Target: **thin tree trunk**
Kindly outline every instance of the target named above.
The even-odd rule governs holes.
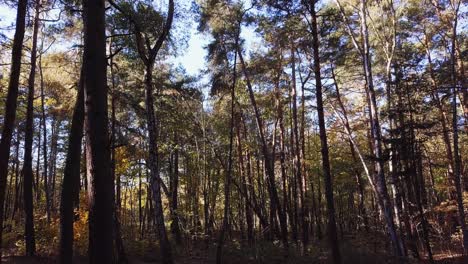
[[[155,112],[154,107],[152,73],[152,61],[146,67],[145,85],[146,91],[146,109],[148,129],[149,145],[149,161],[148,166],[150,170],[150,184],[152,196],[155,204],[154,209],[154,215],[156,223],[156,228],[160,244],[160,248],[163,264],[170,264],[173,262],[172,258],[171,247],[169,243],[164,222],[164,217],[161,196],[161,191],[158,160],[158,155],[157,136],[158,136]]]
[[[41,107],[43,136],[44,138],[42,148],[43,146],[43,182],[45,194],[47,219],[50,221],[49,209],[50,207],[50,198],[48,190],[48,169],[49,165],[48,161],[47,144],[48,146],[47,133],[47,123],[45,109],[45,103],[44,84],[44,80],[42,64],[42,56],[40,53],[39,58],[39,69],[40,77],[41,99]],[[40,200],[40,190],[37,193],[37,199]]]
[[[114,211],[113,209],[114,217],[113,221],[114,223],[114,240],[117,252],[117,262],[120,264],[124,264],[128,263],[128,260],[125,251],[124,245],[122,239],[120,217],[120,203],[116,203],[115,193],[116,171],[116,155],[115,151],[117,146],[116,143],[116,108],[116,90],[114,66],[113,55],[111,56],[109,62],[111,77],[112,92],[111,99],[111,173],[113,185],[112,191]],[[110,53],[112,54],[112,38],[109,47]],[[120,175],[116,176],[118,177],[120,183]]]
[[[457,6],[453,6],[455,12],[454,15],[454,21],[452,29],[451,44],[451,80],[453,97],[452,102],[452,118],[453,140],[454,169],[455,186],[457,197],[457,202],[459,217],[460,224],[462,233],[462,239],[464,251],[464,254],[468,254],[468,230],[466,224],[465,217],[465,213],[463,203],[463,194],[461,184],[462,175],[461,174],[461,160],[459,151],[458,132],[457,102],[457,96],[458,92],[457,85],[457,76],[455,64],[456,52],[456,39],[457,35],[458,13],[459,8],[461,4],[461,1],[457,1],[459,2],[453,4]]]
[[[387,225],[387,229],[394,247],[395,253],[398,256],[403,256],[402,245],[401,241],[397,234],[393,218],[393,213],[390,199],[388,193],[385,180],[381,130],[378,113],[377,101],[373,83],[370,51],[367,26],[367,0],[361,0],[360,8],[361,16],[361,29],[363,40],[363,62],[367,85],[366,84],[367,90],[370,115],[371,133],[373,154],[376,161],[375,164],[376,188],[378,192],[378,201]]]
[[[238,47],[237,51],[241,64],[244,75],[246,79],[249,95],[250,101],[254,109],[257,128],[260,138],[262,146],[261,150],[265,160],[265,168],[268,179],[268,188],[271,200],[271,204],[277,213],[280,223],[282,240],[287,254],[288,248],[287,228],[287,224],[285,214],[285,210],[282,210],[277,191],[275,182],[274,169],[274,164],[272,160],[271,154],[269,152],[266,140],[264,133],[263,122],[258,109],[250,79],[247,73],[245,62],[243,58],[241,50]]]
[[[321,145],[322,164],[324,176],[325,194],[327,202],[328,228],[328,235],[334,263],[339,264],[341,263],[341,256],[339,248],[337,235],[335,215],[334,197],[333,196],[332,178],[330,166],[327,138],[325,123],[323,103],[322,92],[321,68],[320,64],[319,45],[319,39],[317,19],[317,15],[315,9],[315,1],[313,1],[311,9],[312,17],[312,35],[313,39],[312,41],[314,64],[315,84],[316,92],[317,112],[319,123],[319,130]]]
[[[231,90],[231,112],[229,141],[228,164],[228,168],[226,172],[224,188],[224,209],[223,222],[218,240],[217,250],[216,255],[216,264],[222,264],[222,252],[224,244],[225,237],[225,233],[229,227],[229,222],[230,196],[231,192],[230,187],[232,178],[233,164],[233,144],[234,132],[235,110],[235,91],[237,79],[237,53],[238,52],[234,51],[233,78]],[[237,49],[240,32],[240,22],[235,42],[235,48]],[[238,153],[238,155],[242,155],[242,153]]]
[[[19,178],[20,174],[19,163],[20,163],[19,158],[20,138],[20,136],[19,129],[17,129],[16,141],[14,145],[15,145],[15,152],[14,171],[14,175],[15,179],[14,190],[15,194],[13,204],[13,206],[11,218],[13,220],[19,207],[20,202],[19,183]],[[5,218],[6,220],[7,216],[5,213]]]
[[[174,162],[173,160],[174,166],[172,176],[173,177],[171,181],[172,183],[170,193],[171,193],[171,197],[170,201],[171,205],[171,231],[175,237],[177,244],[181,244],[182,240],[181,233],[179,226],[178,197],[179,173],[179,145],[177,131],[174,134],[174,143],[176,146],[174,150]]]
[[[31,67],[28,82],[28,98],[26,120],[25,142],[24,161],[22,173],[23,173],[24,193],[25,227],[26,256],[34,256],[36,248],[35,241],[33,206],[33,182],[32,159],[32,149],[33,145],[34,129],[33,125],[34,121],[34,110],[33,106],[34,100],[34,91],[36,71],[37,47],[37,41],[39,25],[40,0],[35,0],[35,8],[33,32],[32,38],[31,61]]]
[[[308,242],[308,225],[306,217],[306,214],[308,210],[304,200],[305,192],[305,183],[303,180],[304,178],[302,174],[303,167],[301,161],[301,151],[299,133],[297,102],[296,72],[295,61],[295,48],[293,42],[291,51],[292,77],[292,108],[293,130],[293,134],[295,139],[293,147],[295,151],[294,163],[296,168],[296,178],[297,184],[299,191],[299,219],[296,221],[300,222],[301,232],[302,248],[303,254]]]
[[[351,156],[355,164],[360,163],[357,159],[356,155],[363,156],[356,153],[357,145],[356,146],[351,134],[351,126],[350,126],[346,108],[345,107],[342,100],[340,90],[335,75],[333,65],[331,69],[332,78],[335,86],[337,102],[341,109],[343,116],[343,124],[345,128],[346,134],[348,135],[348,139],[350,147]],[[368,217],[366,211],[365,204],[364,206],[365,201],[364,188],[365,190],[364,182],[358,169],[356,168],[354,171],[355,176],[359,194],[359,204],[358,208],[359,213],[363,220],[364,227],[367,231],[369,230],[368,221]],[[370,180],[370,175],[368,171],[367,166],[363,158],[360,159],[360,160],[368,177]],[[371,185],[373,186],[372,180]]]

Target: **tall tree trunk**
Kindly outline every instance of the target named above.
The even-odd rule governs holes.
[[[83,61],[84,69],[85,107],[87,166],[89,181],[88,191],[89,199],[89,263],[108,263],[113,261],[113,184],[110,167],[110,146],[108,128],[106,69],[107,68],[106,57],[105,16],[105,1],[101,0],[97,1],[83,0],[84,31],[84,56]]]
[[[333,195],[332,178],[330,166],[329,155],[325,122],[323,104],[321,72],[319,49],[319,39],[317,19],[317,15],[315,9],[316,2],[312,0],[313,1],[311,9],[312,17],[312,35],[313,39],[312,41],[314,65],[315,83],[316,92],[317,112],[319,123],[319,130],[321,145],[322,164],[324,176],[325,194],[327,202],[328,228],[328,235],[333,258],[335,264],[341,264],[341,256],[338,243],[336,226],[335,213],[334,199]]]
[[[229,142],[228,163],[228,167],[226,173],[224,187],[224,209],[223,222],[218,240],[217,250],[216,255],[216,264],[222,264],[222,253],[225,237],[225,233],[229,227],[229,220],[228,216],[230,207],[230,196],[231,192],[230,187],[232,179],[233,163],[233,144],[234,132],[235,110],[235,91],[237,80],[237,52],[234,50],[233,79],[231,89],[231,109]],[[235,48],[237,49],[240,32],[240,23],[239,23],[236,36],[235,43]],[[242,155],[242,153],[238,153],[238,155]]]
[[[177,244],[181,244],[182,240],[181,233],[179,226],[178,198],[179,173],[179,145],[177,131],[174,134],[174,142],[175,146],[173,157],[173,163],[174,165],[171,182],[172,182],[170,191],[171,197],[170,201],[171,205],[171,224],[170,228],[172,233],[175,237]]]
[[[149,161],[148,166],[150,170],[150,184],[152,196],[155,204],[154,207],[154,215],[156,223],[156,228],[160,244],[160,248],[163,264],[170,264],[173,262],[172,258],[171,247],[169,243],[164,222],[164,217],[161,196],[161,180],[159,175],[158,154],[157,136],[158,135],[153,95],[153,77],[152,79],[153,62],[149,62],[146,66],[145,86],[146,90],[146,108],[149,142]]]
[[[296,81],[295,50],[294,43],[292,43],[291,53],[292,87],[292,107],[293,129],[293,134],[295,139],[293,149],[294,147],[294,161],[296,174],[296,178],[297,184],[299,191],[299,216],[298,222],[300,223],[301,231],[302,249],[303,251],[308,243],[308,225],[307,221],[306,216],[308,210],[304,200],[305,192],[305,186],[304,177],[302,174],[303,167],[301,161],[301,147],[299,135],[298,111],[297,108],[297,92]]]
[[[280,164],[283,194],[283,199],[282,204],[284,212],[286,213],[288,206],[288,193],[287,178],[286,167],[285,144],[285,132],[283,112],[283,103],[281,99],[280,83],[282,72],[282,64],[281,59],[279,63],[278,62],[277,76],[275,76],[275,96],[277,112],[277,122],[279,126],[280,131],[279,132],[279,140],[280,144],[279,148],[280,160]],[[288,220],[291,222],[291,219]],[[276,139],[273,140],[276,141]]]
[[[274,171],[274,163],[272,159],[273,158],[269,152],[266,140],[264,133],[263,122],[256,102],[255,97],[250,79],[247,73],[245,62],[243,58],[242,53],[238,46],[237,51],[244,75],[245,76],[251,104],[254,109],[257,128],[260,138],[262,146],[261,145],[261,150],[265,160],[265,168],[268,179],[268,189],[271,201],[271,205],[277,213],[280,223],[282,241],[287,253],[288,248],[287,225],[285,213],[280,203],[276,187]]]
[[[424,41],[428,63],[428,69],[433,91],[432,91],[431,95],[434,101],[439,113],[442,130],[442,137],[444,144],[446,152],[448,172],[448,181],[454,185],[454,161],[449,131],[449,127],[447,123],[449,123],[448,117],[446,112],[443,106],[442,101],[440,97],[438,92],[439,86],[434,72],[432,58],[430,48],[430,44],[425,30],[425,33]],[[457,194],[450,190],[449,195],[453,197]]]
[[[351,125],[350,127],[347,111],[343,103],[341,96],[340,90],[335,75],[333,66],[331,66],[331,72],[336,92],[336,96],[338,104],[341,110],[343,117],[342,121],[345,131],[348,136],[348,141],[350,146],[350,150],[352,158],[355,164],[360,163],[355,155],[359,155],[360,161],[363,166],[368,179],[371,179],[365,162],[360,153],[356,153],[357,145],[355,147],[355,143],[351,133]],[[363,180],[361,174],[357,168],[354,168],[354,174],[355,176],[359,194],[359,203],[358,208],[359,214],[363,220],[364,229],[368,230],[369,226],[368,219],[365,206],[365,196],[364,192],[365,188]],[[374,186],[373,182],[371,180],[371,185]]]
[[[78,91],[72,118],[68,144],[68,150],[65,161],[65,165],[61,192],[60,215],[60,254],[59,259],[61,264],[72,263],[73,251],[73,241],[74,235],[73,231],[74,213],[74,202],[76,202],[79,195],[80,169],[81,153],[81,146],[83,134],[84,118],[84,83],[83,68],[78,85]]]
[[[454,166],[455,189],[456,189],[459,218],[462,234],[462,239],[464,251],[465,254],[468,254],[468,230],[466,224],[465,217],[465,213],[463,203],[463,194],[461,184],[462,175],[461,174],[461,160],[459,151],[458,132],[457,102],[457,96],[458,92],[457,83],[457,76],[455,64],[456,54],[456,43],[457,33],[458,17],[458,13],[461,3],[461,1],[456,2],[455,0],[453,4],[454,12],[454,20],[452,29],[451,44],[451,80],[453,97],[452,102],[452,114],[453,144]]]
[[[17,102],[19,82],[21,67],[22,48],[25,30],[25,23],[27,7],[27,0],[19,0],[17,7],[16,26],[13,44],[10,74],[5,110],[3,127],[0,143],[0,243],[2,240],[2,233],[4,216],[5,193],[7,184],[8,168],[12,135],[14,129],[16,116]]]
[[[34,256],[36,248],[35,241],[33,206],[33,182],[32,159],[32,152],[34,132],[33,124],[34,122],[34,109],[33,105],[34,101],[34,91],[36,71],[37,45],[37,41],[39,25],[40,0],[35,0],[35,8],[33,32],[32,38],[31,61],[31,67],[28,82],[28,98],[26,120],[25,143],[23,173],[24,192],[23,193],[24,197],[25,221],[25,231],[26,253],[27,256]]]
[[[42,132],[42,128],[41,130],[42,122],[40,118],[39,123],[38,132],[37,149],[35,177],[33,180],[34,186],[33,184],[34,192],[32,193],[37,193],[39,190],[40,170],[41,164],[40,166],[41,156],[41,150]],[[36,195],[36,203],[38,203],[37,194]]]
[[[381,130],[378,113],[377,101],[373,83],[370,49],[369,45],[367,23],[367,0],[361,0],[360,9],[361,15],[361,32],[363,39],[363,62],[366,79],[368,99],[370,114],[371,133],[373,154],[376,161],[375,164],[375,169],[376,187],[378,194],[378,201],[384,217],[389,235],[394,247],[395,253],[398,256],[403,256],[402,244],[395,227],[391,202],[389,197],[385,180]]]
[[[54,114],[51,126],[52,126],[51,137],[50,150],[48,174],[47,181],[48,185],[45,185],[45,191],[49,201],[48,200],[46,211],[47,215],[47,219],[50,223],[52,212],[55,212],[55,193],[56,171],[58,151],[58,141],[60,128],[62,120],[62,117]]]
[[[14,179],[15,177],[14,184],[14,190],[15,194],[13,203],[13,207],[11,217],[12,221],[13,220],[15,216],[20,203],[19,182],[20,171],[19,166],[20,161],[19,160],[20,139],[20,134],[19,129],[17,129],[16,142],[14,143],[15,147],[15,151],[14,170]],[[7,216],[5,213],[5,218],[7,218]]]
[[[47,177],[48,173],[48,161],[47,144],[48,146],[47,139],[47,122],[45,108],[45,101],[44,84],[44,80],[42,64],[42,53],[39,56],[39,66],[38,64],[40,77],[41,101],[41,115],[42,128],[43,140],[42,144],[43,164],[43,178],[44,190],[48,185]],[[48,192],[45,192],[46,198],[46,211],[49,207],[49,197]],[[36,198],[39,202],[41,192],[39,186],[36,194]]]
[[[244,159],[244,152],[242,147],[241,128],[241,121],[239,117],[237,120],[236,132],[237,146],[239,165],[239,171],[241,175],[241,184],[242,193],[245,199],[245,215],[247,227],[247,236],[248,246],[252,246],[254,241],[254,237],[253,214],[253,208],[251,199],[248,188],[246,176],[246,169]]]
[[[128,263],[128,260],[125,251],[124,245],[122,239],[120,217],[120,199],[118,204],[116,201],[115,195],[116,167],[116,155],[115,151],[117,146],[116,143],[116,105],[116,90],[114,66],[113,56],[112,54],[109,62],[110,63],[111,83],[112,87],[111,104],[111,176],[113,184],[112,193],[112,197],[114,209],[113,208],[114,236],[114,240],[116,248],[117,254],[117,262],[120,264],[124,264]],[[112,53],[112,40],[109,45],[109,48],[111,55]],[[119,180],[120,182],[120,175],[118,175]]]

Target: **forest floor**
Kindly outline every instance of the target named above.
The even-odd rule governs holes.
[[[329,256],[330,253],[325,238],[323,241],[311,243],[307,250],[307,254],[301,255],[293,243],[290,247],[288,259],[284,257],[284,252],[278,244],[269,242],[259,242],[251,247],[241,247],[239,243],[234,240],[229,241],[224,248],[224,254],[223,263],[228,264],[264,264],[286,264],[290,263],[305,264],[326,264],[331,263]],[[360,234],[355,236],[346,236],[341,239],[341,251],[344,264],[351,264],[360,263],[365,264],[430,263],[425,256],[421,261],[411,257],[405,260],[395,258],[391,255],[389,245],[384,244],[385,239],[381,238],[379,234],[365,235]],[[207,249],[205,241],[199,240],[174,249],[175,264],[202,264],[215,263],[216,246],[212,243]],[[463,258],[458,250],[447,250],[446,247],[434,246],[434,263],[439,264],[461,264],[468,263],[468,257]],[[34,258],[30,258],[21,256],[9,256],[2,259],[2,263],[12,263],[23,264],[30,263],[34,264],[45,263],[56,263],[56,256],[39,256]],[[145,252],[140,252],[136,254],[129,252],[129,263],[134,264],[161,263],[157,249]],[[74,263],[78,264],[87,263],[87,258],[84,256],[77,257]]]

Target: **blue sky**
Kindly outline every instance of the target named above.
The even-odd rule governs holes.
[[[197,21],[190,21],[190,23],[186,23],[186,25],[190,25],[190,31],[187,49],[179,54],[177,57],[169,58],[177,65],[182,65],[190,75],[197,75],[202,69],[206,67],[205,61],[206,51],[204,48],[209,42],[209,36],[199,33],[196,28],[197,26]],[[14,25],[16,10],[7,6],[4,4],[0,4],[0,32],[10,37],[12,37],[14,33],[14,27],[10,27],[10,30],[7,30],[8,27]],[[246,41],[246,45],[249,46],[258,40],[252,28],[243,28],[242,36]]]
[[[209,40],[208,37],[198,33],[196,29],[196,23],[194,22],[189,24],[191,25],[190,32],[190,38],[188,41],[188,45],[187,49],[176,58],[171,58],[176,64],[180,64],[186,69],[189,74],[194,75],[198,73],[205,65],[205,60],[206,52],[203,47],[207,45]],[[14,33],[14,29],[12,26],[9,31],[6,29],[10,26],[14,24],[16,14],[16,10],[9,7],[3,4],[0,4],[0,32],[8,36],[8,37],[12,37]]]

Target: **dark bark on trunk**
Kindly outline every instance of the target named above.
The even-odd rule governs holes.
[[[14,172],[14,179],[15,177],[14,184],[14,190],[15,194],[14,196],[13,207],[11,217],[12,221],[15,217],[17,211],[20,205],[19,180],[20,174],[19,163],[19,156],[20,140],[20,136],[19,129],[17,132],[15,146],[15,151]],[[5,218],[6,220],[7,216],[5,213]]]
[[[48,175],[47,180],[48,185],[45,185],[45,191],[49,201],[48,201],[46,210],[48,223],[50,221],[52,212],[55,212],[55,191],[56,171],[58,151],[58,145],[59,131],[62,121],[62,117],[54,114],[51,126],[52,126],[51,139],[50,151]]]
[[[5,107],[4,120],[2,134],[0,144],[0,227],[3,227],[5,194],[7,184],[8,168],[12,135],[14,129],[16,116],[17,102],[19,82],[21,67],[22,48],[24,36],[27,5],[27,0],[19,0],[17,7],[16,26],[13,44],[10,74],[7,96]],[[2,241],[2,228],[0,228],[0,241]]]
[[[45,108],[44,80],[42,65],[42,56],[40,53],[39,58],[39,68],[40,78],[41,100],[41,111],[42,119],[41,117],[43,140],[42,144],[43,166],[43,182],[44,186],[47,186],[48,159],[47,148],[47,128],[46,126],[47,122]],[[41,192],[38,184],[38,189],[37,191],[36,198],[39,202]],[[46,208],[50,207],[49,206],[49,197],[46,191]]]
[[[251,203],[251,199],[248,188],[246,176],[246,169],[244,159],[244,152],[242,146],[242,140],[240,128],[241,120],[238,119],[236,123],[238,124],[236,129],[236,133],[238,152],[239,165],[241,177],[242,185],[242,190],[240,193],[241,195],[244,194],[245,204],[245,214],[247,229],[247,236],[248,246],[252,246],[254,241],[253,210]]]
[[[114,209],[113,208],[114,236],[114,240],[116,248],[117,254],[117,263],[122,264],[128,263],[128,260],[125,251],[124,245],[122,239],[120,217],[120,203],[116,203],[115,194],[115,190],[116,172],[115,174],[116,166],[116,155],[115,151],[117,146],[116,143],[116,105],[116,89],[113,56],[111,56],[109,61],[110,65],[111,79],[112,88],[111,103],[111,176],[113,184],[112,193],[112,197]],[[110,52],[112,55],[112,40],[109,45]],[[117,176],[120,182],[120,175]]]
[[[319,47],[319,39],[317,19],[317,15],[315,9],[315,1],[314,1],[311,8],[312,18],[312,35],[313,39],[312,43],[314,63],[315,85],[316,90],[317,112],[319,123],[319,128],[321,147],[322,164],[324,176],[325,194],[327,202],[328,228],[328,235],[333,258],[334,263],[339,264],[341,263],[341,256],[339,248],[337,235],[335,215],[334,197],[333,196],[332,178],[330,166],[329,155],[325,122],[323,104],[321,73]]]
[[[297,90],[296,83],[295,48],[293,42],[291,51],[292,77],[292,100],[293,134],[295,139],[294,142],[294,160],[297,186],[299,190],[299,213],[297,221],[301,229],[302,250],[304,250],[308,243],[309,238],[308,237],[308,225],[307,221],[306,216],[308,210],[304,200],[305,192],[305,179],[302,173],[303,168],[301,156],[301,147],[299,135],[298,111],[297,108]]]
[[[113,261],[113,191],[113,184],[110,165],[110,147],[108,127],[106,70],[107,66],[106,59],[105,16],[105,1],[97,1],[83,0],[84,31],[84,49],[83,68],[85,95],[85,126],[87,159],[87,166],[89,182],[88,190],[89,198],[89,263],[108,263]]]
[[[459,218],[462,234],[462,241],[464,250],[464,254],[468,254],[468,231],[465,219],[465,213],[463,203],[463,193],[461,183],[462,179],[461,168],[461,159],[459,151],[458,132],[457,100],[458,89],[457,86],[458,83],[457,78],[457,74],[455,65],[456,55],[457,28],[458,20],[458,13],[461,2],[460,0],[456,5],[458,6],[454,6],[455,10],[454,23],[453,22],[451,41],[451,80],[453,97],[452,102],[452,118],[453,140],[454,169],[455,190],[457,195],[456,199],[458,208]]]
[[[78,91],[71,123],[68,145],[68,150],[66,158],[61,192],[60,215],[60,255],[59,259],[61,264],[72,263],[73,253],[73,241],[74,235],[73,231],[74,213],[74,203],[76,203],[79,192],[80,171],[81,151],[81,145],[83,136],[84,118],[84,83],[83,68],[78,85]]]
[[[237,79],[237,53],[238,52],[234,51],[233,78],[231,90],[231,116],[230,121],[229,144],[228,163],[228,167],[226,173],[224,187],[224,197],[225,195],[224,204],[224,209],[223,222],[218,240],[217,250],[216,255],[216,264],[222,264],[222,253],[225,237],[225,233],[229,227],[229,222],[230,196],[231,192],[230,188],[232,179],[233,164],[233,144],[234,132],[235,110],[235,91]],[[237,49],[240,32],[240,22],[235,42],[235,48]],[[240,152],[238,155],[242,155]]]
[[[160,251],[162,258],[163,264],[169,264],[173,262],[172,257],[171,248],[168,239],[164,221],[164,217],[161,196],[161,188],[159,172],[157,137],[158,135],[154,105],[152,77],[152,62],[147,65],[145,78],[146,98],[146,106],[148,130],[149,142],[149,161],[148,166],[150,170],[150,186],[153,199],[155,203],[154,208],[154,215],[156,224],[156,228],[160,245]]]
[[[33,184],[34,191],[33,189],[33,194],[39,192],[40,169],[41,153],[41,148],[42,132],[41,128],[42,124],[42,122],[40,119],[39,122],[37,146],[36,167],[35,173],[35,177],[33,180],[34,186]],[[36,195],[36,202],[37,204],[39,200],[37,198],[37,193]]]
[[[274,164],[272,160],[271,154],[269,152],[266,140],[264,133],[263,122],[258,109],[253,90],[247,71],[244,59],[243,58],[242,53],[239,48],[237,51],[245,78],[246,78],[250,101],[254,109],[256,122],[258,131],[262,145],[261,150],[265,160],[265,168],[268,179],[268,189],[271,201],[271,205],[277,213],[280,223],[282,241],[287,253],[288,248],[287,227],[285,212],[282,208],[279,199],[276,187],[274,172]]]
[[[366,0],[361,0],[360,8],[361,16],[361,32],[363,39],[363,62],[366,79],[366,84],[370,114],[371,133],[373,154],[376,161],[375,166],[376,189],[378,193],[377,199],[386,222],[387,229],[395,251],[396,256],[403,256],[402,244],[400,238],[398,237],[394,222],[391,201],[389,197],[385,180],[383,152],[382,147],[382,138],[378,112],[377,101],[373,83],[370,49],[368,39],[367,18],[367,4]]]
[[[31,61],[31,67],[28,82],[28,97],[26,120],[25,142],[24,161],[22,173],[23,173],[24,192],[25,226],[26,256],[34,256],[36,248],[35,241],[33,206],[33,181],[32,158],[32,149],[33,145],[34,129],[33,125],[34,121],[34,109],[33,105],[34,101],[34,91],[36,71],[37,45],[37,41],[39,26],[39,18],[40,0],[35,0],[35,8],[33,32],[32,38]]]
[[[154,201],[154,219],[156,223],[158,236],[160,244],[160,250],[163,264],[168,264],[173,263],[171,249],[168,239],[165,227],[161,196],[161,180],[159,175],[158,152],[157,138],[158,136],[158,126],[154,106],[153,83],[153,68],[158,53],[169,34],[171,28],[174,15],[174,0],[169,0],[168,14],[162,32],[158,37],[154,45],[150,47],[150,41],[141,30],[140,25],[135,19],[119,6],[112,1],[108,1],[111,5],[125,15],[133,25],[137,46],[139,56],[145,66],[145,88],[146,98],[145,98],[148,133],[149,149],[148,163],[147,165],[150,171],[150,183],[151,195]]]
[[[176,243],[180,245],[182,241],[181,231],[179,227],[178,196],[179,174],[179,145],[177,131],[174,134],[174,143],[176,146],[174,150],[173,159],[173,163],[174,165],[171,182],[171,189],[170,191],[171,197],[170,201],[171,205],[171,226],[170,224],[171,231],[175,238]]]
[[[351,134],[351,125],[350,127],[347,111],[344,105],[342,100],[340,91],[334,72],[333,65],[331,68],[332,78],[334,82],[336,92],[336,96],[338,104],[341,110],[343,117],[343,123],[345,130],[348,135],[348,141],[350,146],[350,150],[352,158],[355,164],[359,163],[356,155],[361,155],[356,153],[356,146]],[[365,229],[369,232],[369,225],[368,218],[365,206],[365,189],[364,182],[362,178],[361,174],[357,168],[354,168],[354,174],[356,179],[356,183],[358,187],[359,199],[358,211]],[[361,157],[361,162],[369,178],[369,174],[365,162]]]
[[[139,229],[140,239],[143,239],[144,223],[144,218],[142,200],[143,191],[142,184],[142,170],[140,162],[140,160],[138,160],[139,164],[138,165],[138,194],[139,214]]]

